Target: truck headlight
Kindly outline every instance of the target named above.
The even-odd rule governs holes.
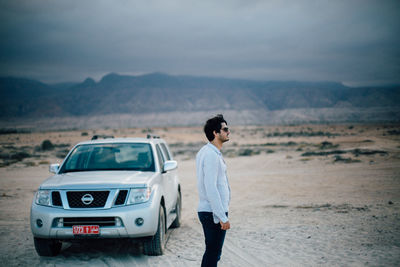
[[[132,188],[130,191],[127,204],[136,204],[143,203],[149,200],[151,193],[151,188],[149,187],[145,187],[147,188]]]
[[[48,190],[39,190],[36,194],[36,196],[35,203],[39,205],[51,206],[50,205],[50,191]]]

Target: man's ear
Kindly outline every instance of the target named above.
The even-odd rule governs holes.
[[[218,133],[214,130],[213,132],[214,136],[217,136]]]

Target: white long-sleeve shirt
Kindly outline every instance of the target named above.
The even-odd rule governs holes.
[[[213,212],[214,223],[219,223],[220,220],[225,224],[228,220],[226,213],[229,209],[230,195],[230,189],[226,172],[226,166],[221,153],[213,144],[209,143],[201,148],[196,157],[197,184],[198,186],[199,200],[198,211]]]

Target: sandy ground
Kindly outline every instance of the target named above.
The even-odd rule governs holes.
[[[232,127],[231,140],[224,149],[232,192],[230,219],[232,228],[227,234],[220,266],[400,266],[400,125],[304,125],[281,127]],[[165,255],[156,257],[142,256],[140,246],[126,241],[105,241],[80,244],[64,244],[61,254],[56,257],[39,257],[35,251],[29,224],[29,209],[35,191],[41,182],[49,176],[48,163],[61,162],[60,156],[74,144],[91,136],[94,131],[67,131],[0,135],[1,154],[26,151],[32,156],[16,162],[3,160],[0,170],[0,265],[5,266],[178,266],[199,266],[204,248],[202,230],[196,214],[197,199],[194,154],[204,140],[200,128],[160,128],[151,130],[158,133],[168,141],[178,160],[183,197],[183,214],[181,227],[170,232]],[[95,132],[120,136],[145,136],[147,129],[109,129]],[[41,151],[37,148],[46,139],[59,146],[50,151]],[[340,150],[344,154],[310,155],[301,155],[306,152],[322,152]],[[366,153],[356,154],[353,149],[359,149]],[[320,133],[314,135],[305,133]]]

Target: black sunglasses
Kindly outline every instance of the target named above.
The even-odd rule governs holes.
[[[227,127],[222,128],[220,129],[223,130],[225,132],[229,132],[229,128]]]

